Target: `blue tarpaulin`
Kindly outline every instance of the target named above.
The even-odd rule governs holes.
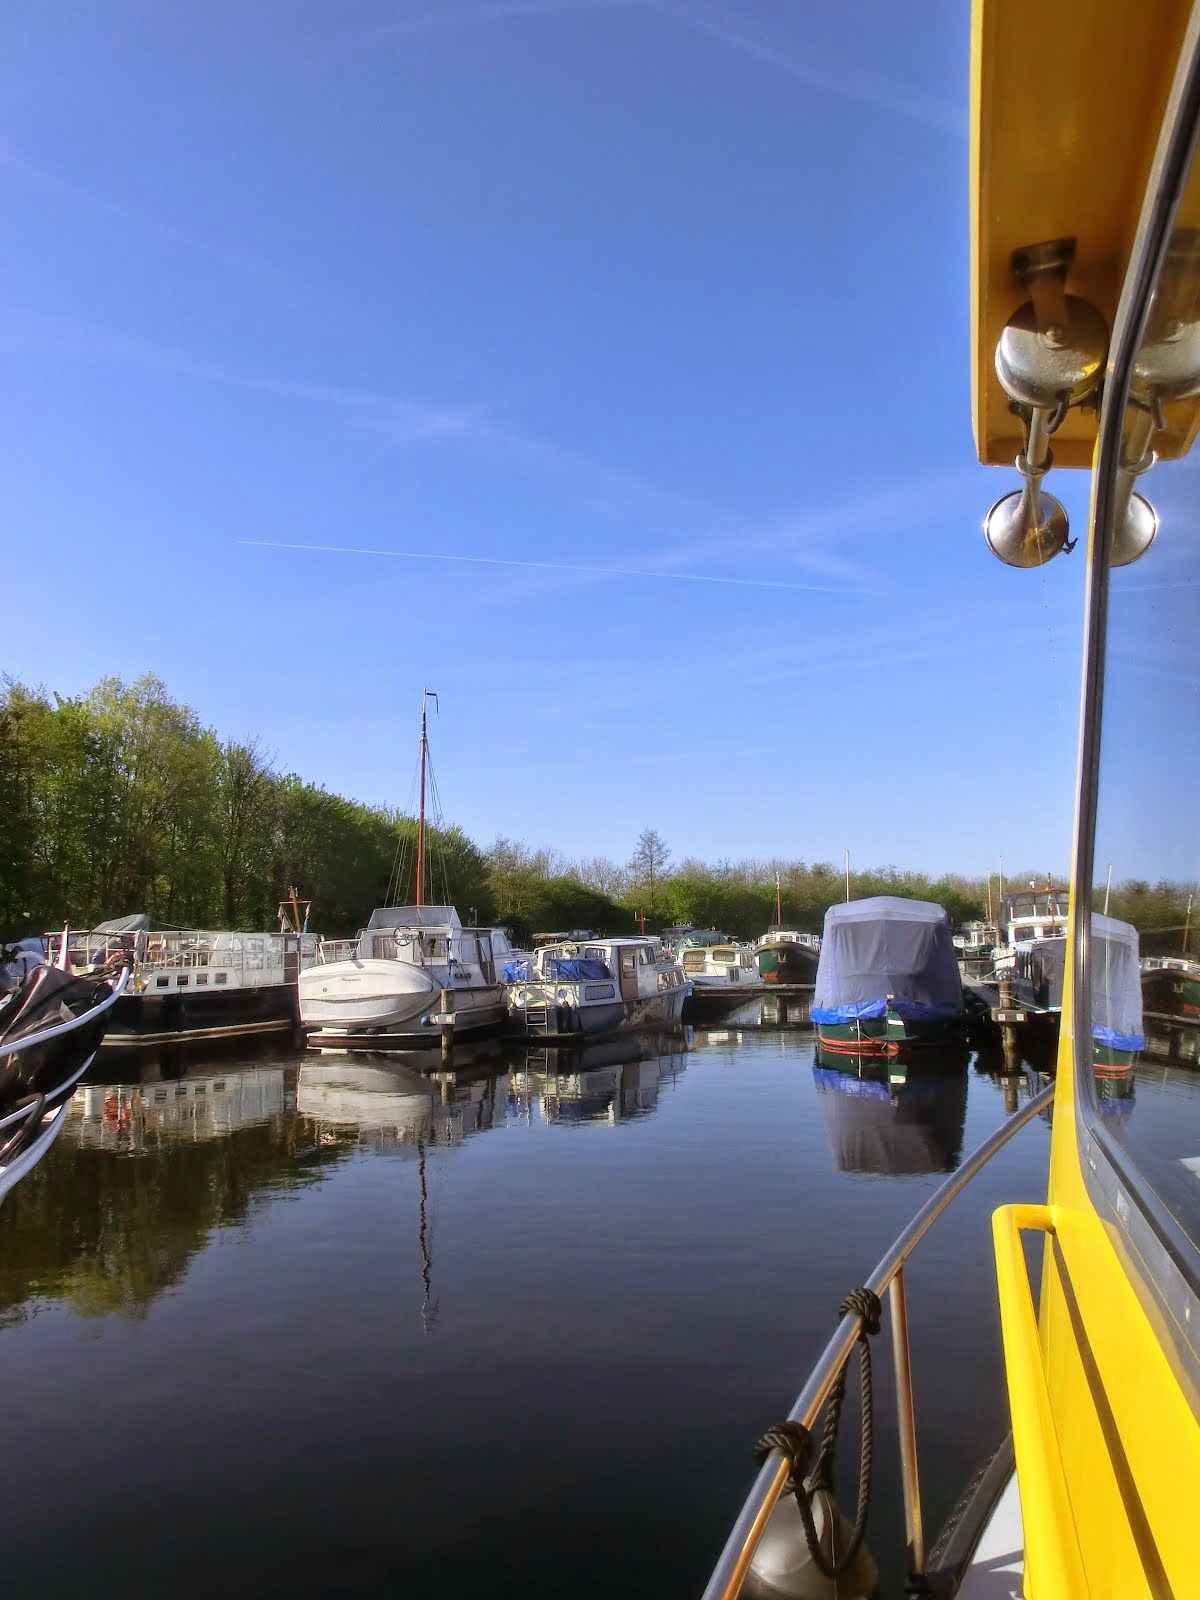
[[[880,896],[830,907],[826,914],[811,1015],[814,1022],[830,1024],[884,1015],[889,1008],[905,1020],[928,1020],[959,1017],[963,1012],[962,986],[947,915],[941,905],[887,896]]]
[[[511,961],[504,965],[504,978],[506,982],[536,981],[540,977],[551,981],[612,980],[612,973],[603,961],[595,959],[552,957],[545,959],[543,973],[539,974],[531,961]]]
[[[612,979],[612,974],[607,965],[602,961],[597,959],[550,957],[544,963],[546,977],[558,980],[581,980]]]

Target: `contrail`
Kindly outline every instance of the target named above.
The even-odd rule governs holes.
[[[486,565],[569,573],[579,573],[621,578],[654,579],[779,590],[847,595],[862,593],[860,589],[726,576],[707,575],[685,572],[656,571],[638,568],[620,568],[441,553],[323,545],[275,541],[242,539],[237,541],[238,545],[272,549],[387,557],[414,560]]]

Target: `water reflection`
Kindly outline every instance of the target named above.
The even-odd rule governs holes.
[[[556,1124],[595,1122],[616,1123],[654,1112],[663,1082],[675,1082],[685,1069],[685,1056],[676,1035],[660,1040],[650,1037],[632,1059],[630,1040],[613,1040],[581,1050],[529,1050],[511,1075],[510,1116]]]
[[[900,1176],[953,1171],[961,1158],[966,1115],[968,1082],[965,1053],[947,1060],[910,1066],[900,1082],[889,1080],[889,1066],[877,1058],[837,1056],[818,1051],[812,1071],[826,1137],[837,1170],[849,1173]]]
[[[296,1106],[323,1138],[349,1134],[358,1146],[368,1147],[377,1153],[421,1154],[429,1144],[456,1147],[467,1137],[503,1123],[508,1093],[508,1075],[484,1070],[439,1073],[438,1082],[391,1058],[347,1055],[306,1061],[300,1067]]]
[[[78,1316],[143,1317],[156,1298],[181,1283],[193,1258],[206,1248],[214,1229],[243,1225],[261,1198],[299,1190],[316,1182],[347,1153],[344,1143],[323,1141],[295,1109],[295,1069],[265,1068],[194,1077],[172,1084],[89,1085],[77,1093],[57,1149],[9,1196],[0,1233],[0,1325],[22,1322],[38,1302],[60,1302]]]

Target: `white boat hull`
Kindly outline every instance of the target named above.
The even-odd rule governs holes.
[[[651,996],[629,1000],[587,1002],[581,995],[586,983],[560,982],[547,985],[513,985],[509,1000],[509,1017],[516,1029],[531,1038],[555,1038],[570,1039],[591,1038],[649,1028],[668,1029],[679,1025],[687,992],[684,984]],[[565,999],[559,1001],[555,992],[564,992]]]

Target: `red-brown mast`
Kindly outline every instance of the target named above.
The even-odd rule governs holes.
[[[420,750],[420,794],[417,841],[415,903],[418,908],[423,905],[423,893],[425,838],[425,802],[426,780],[427,738],[426,703],[428,691],[423,689]]]

